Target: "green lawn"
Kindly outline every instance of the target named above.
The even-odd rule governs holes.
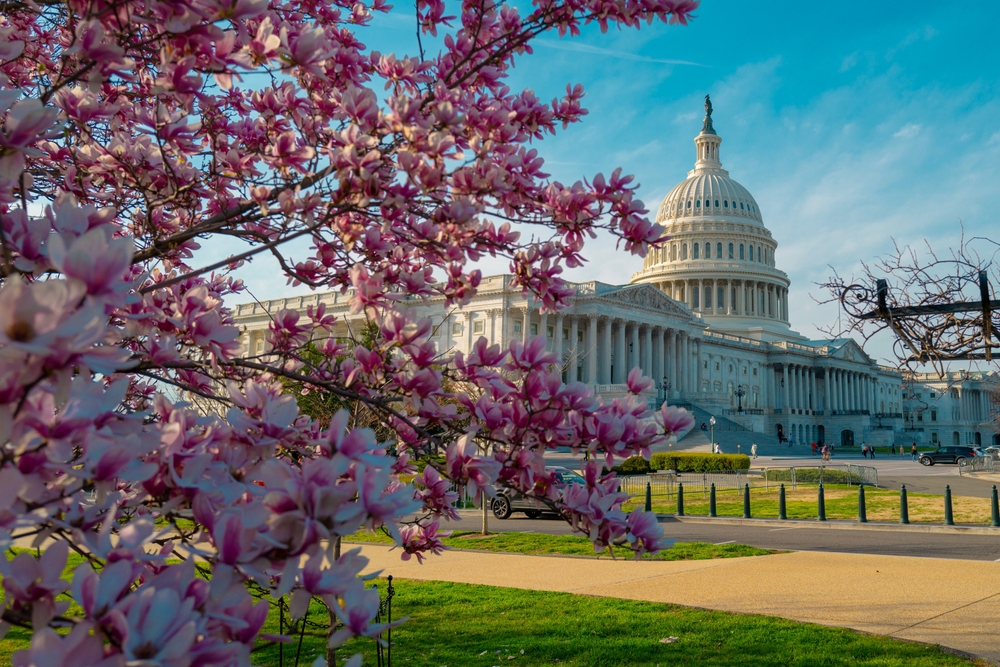
[[[937,667],[984,664],[946,654],[936,647],[914,644],[845,630],[766,617],[713,612],[662,604],[462,584],[403,580],[395,581],[394,618],[404,614],[410,620],[393,630],[392,664],[398,667],[492,667],[497,665],[599,667],[649,667],[674,665],[809,666]],[[373,639],[354,640],[338,653],[338,662],[359,651],[365,653],[365,665],[373,665]],[[306,636],[299,665],[309,665],[322,649],[321,639]],[[275,646],[254,654],[258,667],[280,667]],[[285,666],[292,667],[296,646],[285,646]],[[661,641],[673,637],[677,639],[669,644]]]
[[[500,553],[547,554],[586,556],[596,556],[592,544],[583,537],[566,535],[551,535],[516,532],[491,534],[485,537],[478,533],[457,530],[452,536],[443,540],[446,545],[455,549],[470,549]],[[661,560],[694,560],[767,555],[775,552],[739,544],[716,545],[708,543],[687,542],[675,544],[673,548],[661,552],[653,557],[647,554],[646,558]],[[382,533],[362,531],[344,540],[348,542],[391,544],[392,540]],[[631,553],[626,550],[616,550],[615,556],[629,558]],[[606,550],[600,557],[610,558]]]
[[[827,519],[856,520],[858,511],[858,486],[826,485],[824,489]],[[869,521],[899,522],[900,492],[895,490],[866,487],[866,513]],[[795,490],[786,482],[786,514],[789,519],[817,519],[818,485],[798,484]],[[909,520],[914,523],[944,523],[943,495],[908,493]],[[989,525],[991,517],[990,502],[988,498],[953,496],[953,511],[955,523]],[[772,482],[769,490],[759,487],[751,487],[751,515],[756,518],[778,518],[778,486]],[[743,512],[742,491],[725,490],[717,492],[717,515],[722,516],[741,517]],[[709,498],[700,491],[685,492],[684,503],[685,515],[709,515]],[[659,513],[676,513],[676,499],[653,496],[653,510]],[[628,509],[643,504],[644,498],[635,497],[624,506]]]

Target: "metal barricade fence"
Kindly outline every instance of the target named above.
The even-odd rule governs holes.
[[[821,466],[795,467],[781,468],[764,468],[759,471],[760,478],[757,484],[769,490],[772,485],[789,484],[795,489],[798,483],[809,484],[837,484],[878,486],[878,472],[876,467],[847,464],[832,464]]]
[[[983,457],[976,457],[969,459],[964,459],[960,461],[958,466],[960,475],[968,474],[976,472],[995,472],[995,463],[992,456],[985,456]]]
[[[673,498],[675,493],[675,477],[673,473],[654,474],[644,475],[628,475],[619,477],[619,490],[634,496],[644,497],[647,482],[650,484],[651,493],[652,497],[660,497]]]

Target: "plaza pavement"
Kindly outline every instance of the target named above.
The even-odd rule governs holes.
[[[642,561],[450,551],[419,564],[416,560],[400,561],[399,552],[384,546],[364,545],[362,551],[371,560],[367,572],[379,570],[400,579],[434,580],[659,602],[737,613],[760,614],[862,631],[900,639],[935,644],[1000,665],[1000,562],[961,561],[925,558],[809,552],[797,552],[757,557],[691,561]]]

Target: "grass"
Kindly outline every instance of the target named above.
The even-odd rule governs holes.
[[[858,508],[858,486],[824,485],[826,514],[828,519],[856,520]],[[867,520],[872,521],[899,522],[900,493],[894,490],[865,487]],[[786,484],[786,514],[789,519],[817,519],[818,486],[798,484],[796,490]],[[907,493],[909,520],[913,523],[931,523],[942,524],[944,520],[943,495]],[[959,496],[953,496],[953,514],[955,523],[989,525],[991,518],[990,499]],[[751,515],[757,518],[777,518],[779,491],[773,484],[769,490],[758,487],[751,488]],[[717,492],[717,515],[722,516],[743,516],[742,491],[722,490]],[[709,497],[699,491],[692,493],[686,491],[684,501],[685,515],[709,515]],[[669,499],[653,496],[653,510],[660,513],[676,513],[676,498]],[[625,507],[630,508],[642,503],[644,499],[634,498]]]
[[[583,537],[566,535],[551,535],[518,532],[504,533],[493,533],[485,537],[479,533],[464,531],[455,531],[452,536],[443,540],[446,545],[454,549],[469,549],[501,553],[515,553],[535,555],[551,555],[596,556],[592,544]],[[713,545],[709,543],[689,542],[675,544],[673,548],[663,551],[656,555],[645,555],[647,559],[674,561],[679,560],[695,560],[768,555],[776,552],[746,545],[736,544]],[[346,538],[345,542],[392,544],[392,540],[384,534],[363,531]],[[624,552],[616,552],[616,557],[629,556]],[[600,557],[611,557],[605,551]]]
[[[393,619],[409,618],[392,632],[393,664],[402,667],[491,667],[495,665],[598,667],[674,665],[741,665],[756,667],[787,665],[899,667],[953,667],[986,664],[946,654],[936,647],[902,642],[883,637],[762,616],[730,614],[653,603],[462,584],[394,580]],[[311,605],[300,647],[298,629],[281,623],[277,609],[274,605],[262,632],[290,634],[294,640],[291,644],[260,643],[251,658],[256,667],[292,667],[299,653],[298,665],[306,667],[325,651],[326,609],[315,600]],[[375,665],[375,646],[373,638],[353,639],[337,652],[338,664],[359,652],[365,654],[364,665]],[[11,664],[12,652],[28,647],[28,631],[13,627],[0,645],[0,665]],[[688,549],[693,557],[707,557],[703,545],[678,545],[674,558]],[[66,576],[81,559],[71,554]],[[551,548],[560,548],[561,539],[550,539]],[[375,582],[385,594],[385,580]],[[514,545],[522,537],[510,534]],[[660,641],[672,637],[677,640],[668,644]],[[533,536],[547,539],[564,536]]]
[[[592,667],[654,667],[658,665],[780,666],[953,667],[985,664],[944,653],[937,647],[897,641],[889,638],[763,616],[742,615],[692,609],[663,604],[452,583],[396,580],[393,613],[410,619],[392,631],[392,664],[398,667],[490,667],[498,665]],[[357,652],[365,653],[365,665],[375,665],[373,639],[355,639],[338,652],[338,663]],[[321,638],[305,636],[299,665],[309,665],[323,649]],[[263,667],[279,667],[276,646],[254,654],[254,664]],[[284,646],[286,667],[291,667],[297,646]],[[673,637],[671,644],[660,641]]]

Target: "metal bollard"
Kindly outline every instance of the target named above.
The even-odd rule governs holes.
[[[859,484],[858,501],[858,521],[861,523],[866,523],[867,521],[865,497],[864,486]]]
[[[651,484],[647,481],[645,493],[645,508],[644,508],[646,512],[652,512],[651,488]]]
[[[751,518],[750,493],[749,484],[745,482],[743,497],[743,518]]]
[[[683,487],[683,483],[679,481],[678,485],[677,502],[677,516],[684,516],[684,508]]]
[[[709,517],[717,517],[716,489],[715,485],[713,482],[710,489],[709,506]]]
[[[992,517],[991,522],[991,526],[996,527],[1000,527],[1000,507],[998,507],[998,494],[996,485],[993,484],[991,496],[991,513]]]
[[[818,488],[818,521],[826,521],[825,502],[825,495],[823,483],[821,482]]]
[[[950,486],[946,484],[944,496],[944,521],[945,525],[955,525],[953,518],[952,498]]]
[[[779,520],[787,520],[786,507],[785,488],[783,482],[780,486],[779,495]]]
[[[901,485],[900,500],[900,524],[909,524],[908,509],[907,494],[905,484]]]

